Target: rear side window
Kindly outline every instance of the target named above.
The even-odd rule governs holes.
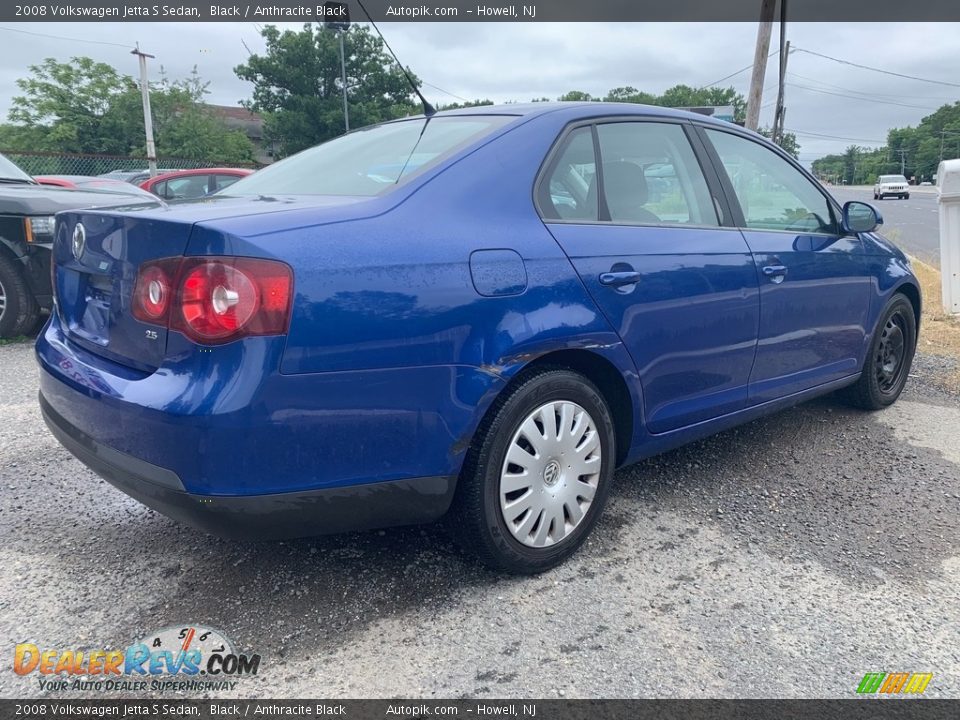
[[[649,225],[674,224],[689,224],[701,226],[718,226],[719,222],[706,180],[682,127],[675,124],[648,122],[617,122],[597,126],[602,161],[603,189],[610,220],[615,223]]]
[[[589,127],[576,128],[565,137],[537,190],[539,208],[546,219],[589,222],[602,221],[631,225],[662,225],[685,224],[714,227],[719,225],[717,213],[706,181],[682,127],[675,124],[648,122],[610,122],[596,126],[602,164],[598,178],[593,132]]]
[[[592,132],[589,127],[582,127],[574,130],[567,135],[550,169],[539,187],[539,203],[541,211],[547,218],[577,221],[595,221],[599,220],[596,176],[596,165]]]
[[[414,119],[384,124],[344,135],[273,164],[234,183],[226,195],[337,195],[374,196],[384,193],[413,176],[437,165],[460,150],[465,148],[512,120],[515,116],[467,115]]]
[[[837,229],[830,204],[814,183],[795,167],[773,151],[757,142],[725,132],[708,129],[706,133],[714,147],[731,182],[744,215],[746,227],[754,229],[835,234]]]

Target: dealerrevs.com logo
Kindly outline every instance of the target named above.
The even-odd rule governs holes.
[[[15,646],[13,669],[18,676],[35,676],[41,689],[47,691],[69,690],[115,692],[165,692],[233,690],[239,682],[235,678],[258,674],[261,658],[259,654],[236,653],[233,643],[218,630],[196,625],[170,627],[151,633],[124,649],[65,649],[42,649],[33,643],[21,643]]]

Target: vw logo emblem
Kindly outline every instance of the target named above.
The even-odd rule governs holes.
[[[79,222],[75,227],[72,238],[72,254],[76,260],[80,260],[85,250],[86,235],[84,226]]]
[[[553,486],[558,482],[561,471],[559,464],[555,460],[551,460],[546,466],[543,471],[543,480],[546,486]]]

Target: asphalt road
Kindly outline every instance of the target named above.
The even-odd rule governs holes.
[[[904,200],[889,198],[882,201],[873,200],[872,187],[846,187],[837,186],[827,188],[841,204],[852,200],[867,202],[875,206],[882,214],[884,221],[881,233],[887,236],[906,252],[939,268],[940,263],[939,214],[936,188],[928,187],[912,187],[909,199]]]
[[[903,399],[887,412],[868,414],[848,409],[828,397],[620,471],[604,518],[587,546],[566,565],[536,578],[495,575],[456,553],[441,527],[408,528],[284,543],[250,544],[214,539],[151,512],[107,485],[60,448],[42,424],[36,407],[37,373],[29,344],[0,345],[0,646],[8,659],[0,669],[0,697],[41,696],[36,676],[18,677],[9,669],[15,642],[33,642],[48,648],[122,648],[159,627],[199,623],[222,629],[244,651],[263,655],[259,674],[218,695],[246,697],[727,697],[850,697],[866,671],[933,672],[927,696],[960,697],[960,446],[960,401],[924,383],[936,360],[921,358]]]

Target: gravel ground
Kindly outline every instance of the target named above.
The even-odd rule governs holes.
[[[898,405],[875,415],[852,411],[828,397],[619,471],[606,514],[588,545],[565,566],[535,578],[502,577],[459,556],[439,527],[409,528],[285,543],[247,544],[216,539],[178,525],[134,502],[86,470],[51,438],[37,413],[35,368],[30,344],[0,345],[0,645],[11,659],[14,643],[27,641],[51,648],[123,647],[153,629],[189,622],[219,627],[245,650],[263,655],[259,676],[242,679],[232,695],[243,697],[637,697],[848,697],[867,671],[933,672],[927,696],[960,697],[960,400],[937,390],[926,378],[937,373],[939,360],[921,357],[913,380]],[[0,670],[0,697],[41,696],[36,677],[19,678],[7,667]]]

